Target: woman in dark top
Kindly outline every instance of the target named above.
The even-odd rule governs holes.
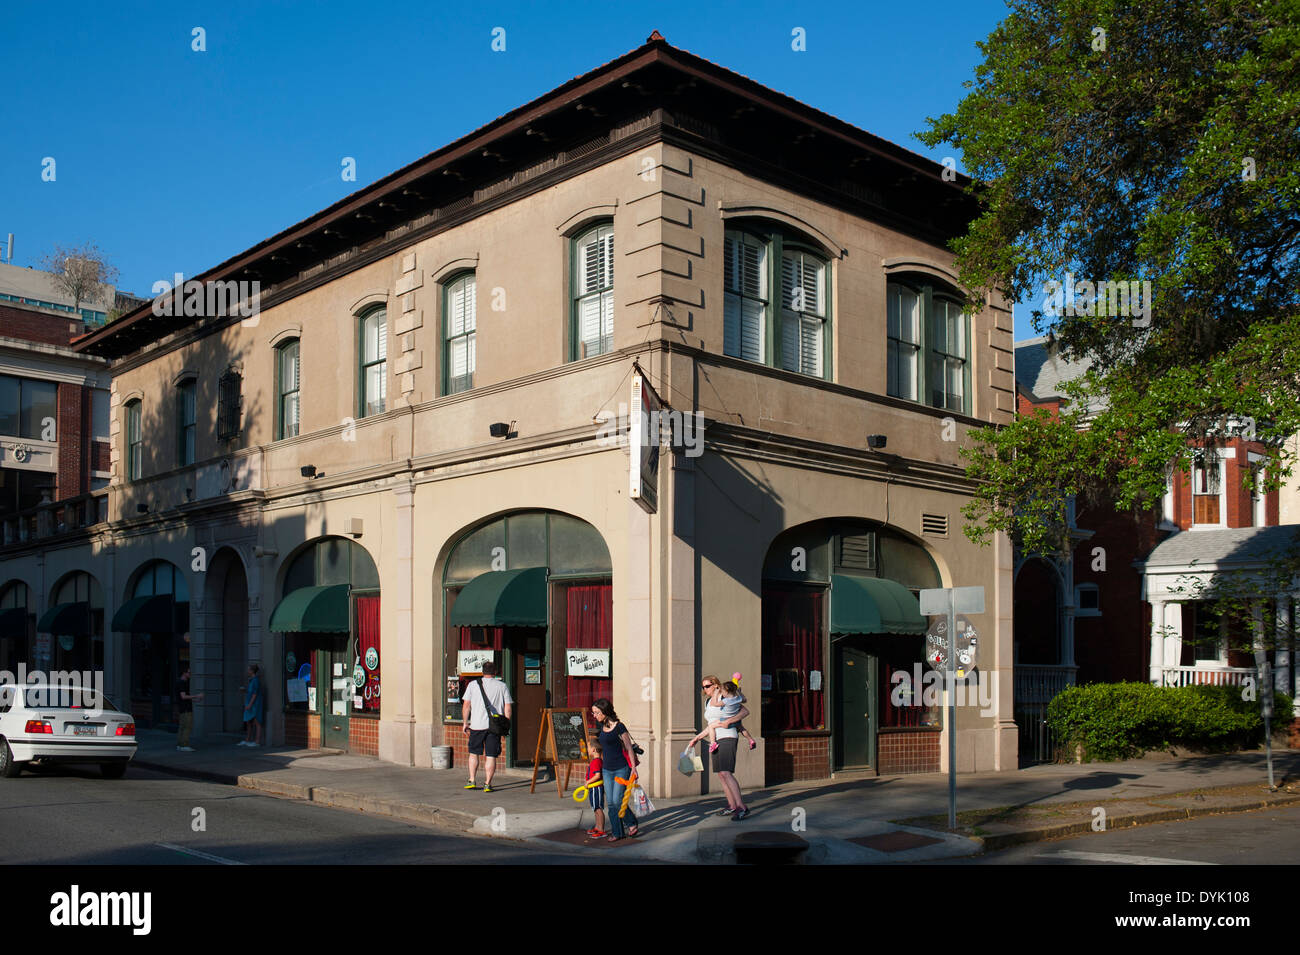
[[[619,721],[610,701],[604,698],[594,701],[590,710],[600,729],[597,739],[602,751],[604,790],[610,831],[609,841],[617,841],[623,837],[625,824],[627,829],[627,835],[636,836],[638,832],[637,820],[629,806],[626,816],[620,818],[619,814],[626,785],[617,781],[618,776],[628,780],[636,761],[631,739],[626,727]]]

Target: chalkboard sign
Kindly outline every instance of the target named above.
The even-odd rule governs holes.
[[[543,762],[551,762],[561,799],[568,787],[573,765],[578,763],[585,782],[585,767],[589,758],[587,744],[589,734],[585,709],[577,708],[569,709],[547,708],[542,711],[542,720],[533,765],[531,792],[535,791],[538,770]],[[565,780],[561,785],[558,769],[562,763],[565,768]]]

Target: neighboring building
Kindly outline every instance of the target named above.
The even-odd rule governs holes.
[[[1235,573],[1260,574],[1284,542],[1294,540],[1300,527],[1279,527],[1279,492],[1255,493],[1243,485],[1246,468],[1261,466],[1263,445],[1234,437],[1198,458],[1192,472],[1171,472],[1160,513],[1117,512],[1109,502],[1077,505],[1071,532],[1076,545],[1069,561],[1017,554],[1015,592],[1016,709],[1023,755],[1042,759],[1051,755],[1040,716],[1048,700],[1068,684],[1143,680],[1163,684],[1240,682],[1255,673],[1253,656],[1230,648],[1246,646],[1276,625],[1283,636],[1271,658],[1280,688],[1295,687],[1290,620],[1297,586],[1270,595],[1251,620],[1231,620],[1212,612],[1205,590],[1218,574]],[[1066,402],[1060,386],[1085,372],[1087,362],[1066,362],[1041,337],[1015,344],[1019,413],[1059,409]]]
[[[55,276],[43,270],[0,262],[0,305],[8,303],[24,306],[32,306],[46,311],[66,313],[90,328],[103,326],[119,295],[111,284],[102,285],[96,294],[78,304],[59,284]],[[122,295],[125,300],[141,303],[132,296]]]
[[[21,549],[54,547],[56,538],[78,535],[80,529],[105,519],[110,471],[109,421],[110,385],[107,360],[75,351],[69,343],[85,331],[81,318],[62,310],[0,300],[0,543]],[[85,573],[51,580],[40,564],[19,582],[0,581],[0,670],[14,672],[20,658],[37,668],[84,669],[103,666],[102,597],[96,608]],[[61,603],[78,606],[47,615]],[[48,593],[55,603],[41,602]]]
[[[944,182],[943,167],[667,44],[659,36],[231,258],[199,280],[260,283],[260,314],[170,317],[143,307],[78,341],[79,352],[113,360],[113,475],[108,522],[87,531],[76,549],[0,551],[0,582],[75,571],[93,574],[105,594],[110,684],[145,722],[171,719],[175,674],[193,666],[198,733],[239,729],[244,665],[263,664],[271,739],[369,753],[400,764],[430,766],[432,745],[463,747],[459,703],[485,653],[500,661],[518,704],[507,758],[531,762],[542,706],[583,708],[608,695],[649,758],[645,778],[655,795],[699,790],[674,769],[685,740],[701,725],[700,676],[741,671],[758,752],[739,757],[743,785],[848,772],[935,771],[945,764],[941,708],[893,705],[894,673],[922,664],[925,626],[915,595],[926,586],[983,585],[987,611],[976,617],[988,705],[958,709],[959,770],[1014,768],[1017,733],[1011,718],[1011,551],[1004,537],[981,549],[961,534],[960,513],[971,492],[958,452],[969,428],[1009,420],[1014,408],[1010,309],[998,299],[966,318],[947,245],[976,212],[962,182]],[[703,428],[681,431],[636,500],[625,416],[634,385],[650,387],[678,414],[700,413]]]

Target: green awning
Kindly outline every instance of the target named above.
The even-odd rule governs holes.
[[[301,588],[288,593],[279,603],[272,614],[269,629],[275,632],[350,633],[349,597],[350,585],[346,584],[330,585]]]
[[[843,575],[832,575],[830,632],[849,634],[924,634],[927,627],[927,620],[921,615],[918,600],[901,584],[888,579],[851,577]]]
[[[74,602],[55,605],[43,614],[37,624],[37,632],[73,636],[86,636],[90,634],[90,605],[86,602]]]
[[[134,597],[121,605],[113,617],[111,628],[113,632],[134,633],[179,633],[188,629],[188,602],[176,603],[172,594]]]
[[[27,636],[28,613],[25,607],[16,607],[0,611],[0,638],[22,638]]]
[[[507,571],[488,572],[473,579],[460,591],[453,606],[449,621],[449,626],[510,626],[547,627],[547,593],[546,586],[548,571],[547,567],[533,567]]]

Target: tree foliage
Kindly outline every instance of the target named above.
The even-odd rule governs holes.
[[[1030,550],[1059,550],[1065,494],[1107,490],[1122,508],[1148,507],[1162,495],[1168,465],[1188,466],[1192,444],[1213,443],[1250,430],[1271,449],[1268,480],[1275,485],[1293,464],[1283,441],[1300,428],[1300,4],[1293,0],[1197,0],[1191,3],[1121,2],[1117,0],[1014,0],[1008,16],[980,47],[984,58],[956,111],[932,120],[921,140],[960,149],[981,203],[981,214],[953,247],[974,307],[988,291],[1038,303],[1033,324],[1066,359],[1092,362],[1071,393],[1076,405],[1102,409],[1085,421],[1077,411],[1046,419],[1024,416],[1002,430],[984,429],[967,456],[971,474],[987,482],[966,511],[976,540],[1003,529]],[[1073,314],[1049,307],[1044,284],[1068,276],[1093,282],[1151,282],[1147,315],[1116,315],[1101,302],[1081,301]]]

